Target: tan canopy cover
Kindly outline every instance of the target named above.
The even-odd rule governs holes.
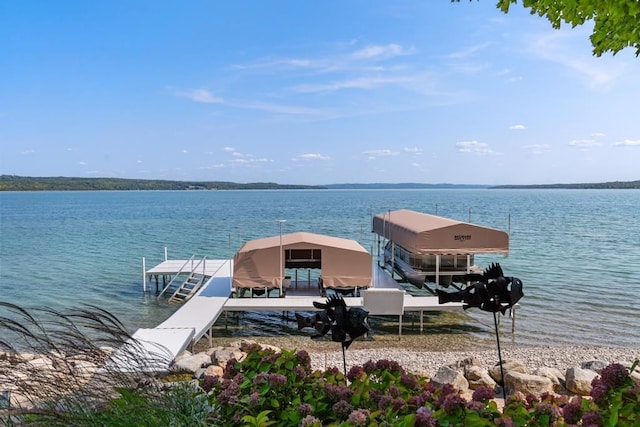
[[[508,254],[509,246],[509,237],[506,232],[442,217],[409,210],[398,210],[376,215],[372,225],[374,232],[396,243],[412,253],[426,255],[449,254],[453,255],[483,253],[499,253]]]
[[[352,240],[304,232],[296,232],[282,235],[283,260],[287,249],[318,249],[322,251],[321,264],[323,284],[324,288],[370,287],[372,280],[372,257],[358,242]],[[280,270],[280,236],[266,238],[249,241],[237,252],[234,258],[233,275],[233,286],[237,288],[280,288],[283,274]]]

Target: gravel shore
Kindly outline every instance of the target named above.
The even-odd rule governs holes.
[[[404,335],[378,334],[372,339],[355,341],[345,353],[347,369],[355,365],[361,365],[370,360],[379,360],[384,359],[396,361],[408,371],[431,376],[441,367],[473,356],[488,367],[499,363],[496,342],[492,340],[485,340],[465,334]],[[563,372],[569,367],[578,366],[583,362],[597,360],[608,364],[615,362],[630,365],[635,360],[640,358],[640,348],[631,349],[627,348],[589,346],[533,346],[521,345],[510,340],[501,341],[502,360],[518,359],[532,372],[539,367],[557,368]],[[306,350],[310,354],[313,368],[323,370],[330,367],[344,368],[340,344],[329,340],[314,341],[307,336],[278,336],[272,337],[260,336],[242,337],[215,338],[213,346],[223,346],[239,339],[247,339],[289,350]]]
[[[539,367],[557,368],[562,372],[573,366],[579,366],[582,362],[598,360],[607,364],[617,362],[626,365],[631,365],[633,361],[640,358],[640,349],[628,349],[601,347],[541,347],[524,346],[502,349],[502,360],[516,359],[521,361],[532,372]],[[375,360],[386,359],[396,361],[408,371],[429,376],[433,376],[440,367],[451,364],[463,359],[473,357],[480,361],[483,365],[489,367],[498,363],[498,356],[497,349],[492,350],[468,351],[421,351],[402,349],[379,348],[364,350],[347,350],[345,357],[347,365],[347,370],[352,366],[361,365],[369,360]],[[328,367],[335,366],[342,370],[343,362],[341,350],[331,352],[318,352],[310,353],[313,368],[323,370]]]

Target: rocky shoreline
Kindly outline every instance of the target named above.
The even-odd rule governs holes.
[[[502,360],[519,360],[532,372],[541,367],[558,369],[564,371],[573,366],[580,366],[582,362],[593,361],[599,361],[606,364],[617,363],[630,366],[635,359],[640,359],[640,349],[632,349],[590,346],[572,347],[540,346],[516,346],[502,349]],[[427,351],[393,348],[378,348],[376,349],[346,350],[347,369],[354,365],[361,365],[367,361],[385,359],[396,361],[408,371],[431,377],[436,374],[440,367],[454,364],[459,361],[473,357],[486,366],[492,366],[498,363],[498,356],[497,349],[489,350],[451,351]],[[313,368],[323,370],[331,366],[342,367],[343,363],[341,351],[319,352],[310,352]]]
[[[463,395],[482,386],[500,390],[503,377],[507,395],[519,392],[538,396],[549,393],[587,396],[591,393],[592,380],[600,375],[603,368],[615,362],[629,369],[636,360],[640,359],[640,349],[588,346],[575,347],[523,346],[509,345],[502,350],[502,370],[500,366],[497,349],[490,350],[485,348],[469,351],[424,351],[406,348],[385,348],[376,343],[373,348],[346,350],[344,358],[347,371],[356,366],[362,366],[369,361],[389,360],[396,362],[407,371],[429,379],[436,384],[450,384]],[[245,351],[253,345],[271,349],[277,352],[281,349],[296,350],[285,345],[281,347],[255,340],[239,340],[203,350],[196,353],[185,352],[176,358],[173,368],[174,372],[193,373],[193,378],[220,376],[229,359],[243,360]],[[345,369],[342,351],[320,351],[315,346],[314,349],[303,349],[309,353],[312,370]],[[631,377],[640,384],[640,368],[636,368]],[[340,349],[340,345],[328,345],[324,348]]]

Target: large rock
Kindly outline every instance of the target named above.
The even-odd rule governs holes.
[[[211,357],[205,353],[199,353],[194,355],[184,356],[176,359],[171,369],[175,372],[189,372],[193,374],[200,368],[211,363]]]
[[[599,374],[602,372],[602,371],[608,364],[605,362],[597,360],[594,360],[590,361],[586,361],[580,364],[582,369],[586,369],[594,371]]]
[[[507,360],[502,363],[505,379],[508,372],[515,372],[527,374],[529,373],[524,363],[518,360]],[[492,367],[489,371],[491,378],[500,384],[502,382],[500,365],[499,363]]]
[[[512,394],[516,392],[529,393],[535,396],[539,396],[545,393],[552,393],[554,389],[552,381],[546,377],[518,372],[518,371],[513,370],[505,373],[505,388],[508,394]]]
[[[458,370],[462,369],[463,370],[470,366],[475,366],[479,367],[483,365],[482,364],[478,358],[474,357],[469,357],[464,359],[456,361],[456,362],[449,365],[450,368]]]
[[[539,367],[534,373],[534,375],[545,377],[550,379],[553,385],[553,388],[556,393],[561,393],[565,391],[566,387],[566,381],[565,376],[560,370],[556,368],[544,367]]]
[[[211,356],[212,362],[222,367],[226,367],[228,361],[232,359],[236,359],[238,361],[243,361],[247,354],[243,352],[236,348],[232,347],[226,347],[224,348],[217,348],[213,351],[208,352]]]
[[[217,365],[209,365],[204,372],[204,378],[211,377],[222,377],[224,373],[223,368]]]
[[[469,388],[469,384],[462,373],[457,370],[444,366],[439,369],[435,375],[431,378],[431,382],[438,385],[450,384],[457,390],[461,392],[466,392]]]
[[[566,377],[566,389],[572,393],[582,396],[586,396],[590,394],[592,388],[591,385],[592,380],[598,376],[598,375],[595,371],[578,367],[572,367],[567,369],[565,377]]]
[[[492,379],[487,370],[476,365],[465,366],[464,374],[469,384],[469,388],[473,390],[483,386],[493,389],[496,387],[496,382]]]

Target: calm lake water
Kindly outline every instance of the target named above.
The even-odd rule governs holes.
[[[522,279],[525,295],[517,312],[515,342],[549,345],[586,344],[640,348],[640,312],[638,301],[640,290],[640,190],[455,190],[339,190],[128,192],[0,192],[0,299],[28,307],[47,307],[62,310],[86,304],[98,305],[114,313],[130,330],[158,325],[175,309],[143,295],[141,257],[146,257],[147,269],[163,260],[165,246],[171,259],[187,259],[193,255],[219,259],[231,258],[245,241],[279,234],[278,219],[284,219],[283,232],[305,231],[355,239],[371,252],[374,240],[370,229],[371,215],[397,209],[410,209],[510,231],[510,256],[476,256],[476,264],[484,268],[493,261],[500,262],[506,275]],[[493,317],[488,313],[470,310],[463,319],[477,335],[492,337]],[[275,332],[267,313],[254,318]]]

